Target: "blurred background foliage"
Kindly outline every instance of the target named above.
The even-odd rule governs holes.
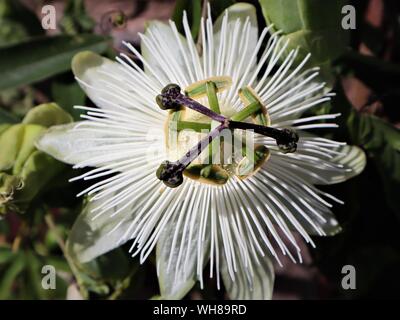
[[[159,293],[153,256],[140,268],[137,260],[130,258],[126,247],[122,247],[87,263],[79,263],[67,241],[73,223],[84,206],[84,201],[74,196],[85,187],[85,182],[68,183],[68,179],[80,173],[35,149],[35,137],[52,125],[71,122],[79,119],[79,111],[72,109],[74,105],[92,105],[74,80],[70,67],[72,56],[81,50],[91,50],[112,58],[122,50],[121,39],[138,45],[138,32],[143,31],[147,19],[174,20],[181,31],[182,12],[187,10],[193,37],[198,37],[200,20],[204,12],[204,1],[115,0],[111,1],[72,0],[58,1],[0,0],[0,299],[131,299],[156,297]],[[315,239],[318,248],[310,251],[303,265],[286,265],[277,271],[274,298],[281,299],[339,299],[398,297],[400,257],[400,39],[400,3],[395,0],[370,0],[358,1],[336,0],[261,0],[248,1],[257,7],[259,26],[274,23],[274,28],[282,30],[283,37],[290,39],[292,47],[300,46],[300,56],[310,52],[314,55],[309,66],[320,66],[323,78],[337,94],[333,101],[313,110],[316,114],[324,112],[341,113],[340,128],[328,136],[361,146],[368,154],[368,165],[362,175],[346,183],[323,188],[345,201],[345,205],[333,208],[343,227],[343,232],[332,238]],[[216,289],[214,281],[210,281],[202,292],[196,285],[188,295],[188,299],[225,299],[224,291]],[[357,289],[345,291],[341,287],[342,267],[348,264],[354,265],[357,271]],[[56,30],[43,30],[41,8],[47,4],[55,5],[58,24]],[[57,272],[57,290],[44,290],[41,285],[43,265],[54,265]],[[356,8],[356,30],[345,31],[341,26],[343,16],[342,9],[348,3]],[[236,0],[211,0],[212,15],[215,19]]]

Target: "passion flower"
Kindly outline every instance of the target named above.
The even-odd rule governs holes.
[[[334,128],[337,124],[325,122],[338,114],[303,116],[305,112],[322,103],[330,100],[332,96],[318,80],[318,69],[305,69],[308,57],[295,66],[297,51],[293,50],[286,55],[287,43],[283,43],[278,33],[269,34],[269,28],[263,29],[259,37],[254,6],[246,4],[236,4],[228,9],[213,25],[211,15],[201,23],[201,50],[193,41],[186,16],[182,17],[186,36],[179,34],[173,21],[167,25],[157,22],[150,23],[142,39],[141,54],[129,42],[124,45],[140,60],[140,65],[123,53],[117,59],[117,63],[88,52],[78,54],[73,60],[73,70],[79,82],[89,97],[99,108],[77,107],[87,111],[83,121],[71,126],[54,127],[40,139],[37,146],[61,160],[73,164],[76,168],[95,167],[74,179],[97,180],[93,185],[80,193],[89,195],[91,203],[90,217],[93,225],[103,218],[110,226],[109,238],[101,239],[105,252],[133,238],[131,252],[143,262],[157,245],[157,267],[162,297],[182,298],[198,279],[203,287],[203,269],[208,263],[211,277],[215,276],[219,288],[221,276],[230,298],[261,299],[271,298],[274,278],[272,259],[280,263],[277,250],[295,261],[301,261],[300,249],[293,232],[300,234],[306,242],[314,246],[310,235],[334,235],[340,228],[331,211],[331,201],[342,203],[337,198],[318,189],[315,185],[339,183],[360,173],[365,165],[365,154],[358,148],[314,135],[305,130],[320,128]],[[215,163],[212,156],[224,145],[235,142],[218,141],[225,131],[231,132],[244,149]],[[250,140],[235,136],[241,132],[251,132]],[[172,133],[177,135],[177,143],[173,144]]]

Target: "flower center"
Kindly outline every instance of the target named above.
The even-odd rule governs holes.
[[[249,87],[239,89],[239,96],[245,107],[241,111],[234,113],[225,108],[221,111],[218,94],[229,88],[232,82],[229,77],[213,77],[193,84],[185,89],[185,94],[181,93],[180,87],[172,84],[165,87],[156,99],[159,106],[164,110],[170,110],[166,125],[166,141],[170,159],[175,159],[175,161],[166,161],[162,163],[157,171],[157,177],[170,187],[178,187],[183,181],[183,175],[196,181],[218,185],[223,185],[233,176],[244,179],[254,174],[270,156],[270,152],[266,146],[254,144],[254,132],[273,138],[282,152],[294,152],[297,146],[298,136],[294,131],[287,129],[278,129],[270,127],[270,119],[267,111],[254,91]]]

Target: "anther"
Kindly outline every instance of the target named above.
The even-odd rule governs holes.
[[[172,109],[174,110],[178,110],[182,107],[186,107],[201,113],[214,120],[223,123],[227,118],[215,112],[206,107],[189,97],[181,93],[181,89],[178,85],[174,84],[169,84],[162,90],[161,94],[156,97],[156,101],[162,110],[168,110]]]
[[[182,164],[178,162],[174,162],[164,161],[159,167],[156,172],[156,175],[158,179],[163,181],[165,185],[166,185],[171,188],[175,188],[179,186],[183,183],[183,172],[185,168]]]
[[[182,106],[177,103],[176,99],[180,94],[181,96],[181,89],[178,85],[174,84],[170,84],[163,88],[161,94],[156,96],[156,101],[159,106],[162,110],[168,110],[172,109],[175,110],[179,110]]]

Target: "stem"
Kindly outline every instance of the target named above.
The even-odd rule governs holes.
[[[276,140],[282,137],[282,130],[271,127],[264,126],[251,123],[248,123],[236,121],[230,121],[229,123],[229,127],[233,129],[251,130],[262,135],[270,137]]]
[[[46,223],[48,227],[53,233],[56,239],[56,241],[64,255],[66,255],[66,251],[67,252],[65,243],[62,237],[59,233],[54,222],[52,217],[50,214],[46,214],[44,218]]]
[[[229,121],[229,128],[234,129],[251,130],[262,135],[270,137],[276,140],[276,143],[282,153],[294,153],[297,149],[297,142],[299,141],[299,137],[297,133],[293,130],[285,128],[286,129],[278,129],[266,126],[259,125],[251,123],[247,123],[234,121]]]
[[[214,129],[196,145],[191,148],[178,162],[186,168],[192,161],[198,157],[201,153],[214,139],[220,135],[221,131],[229,127],[228,126],[227,124],[223,123],[218,126]]]
[[[45,221],[49,229],[52,230],[56,238],[56,240],[64,256],[65,257],[75,279],[80,293],[83,298],[86,299],[88,298],[87,292],[85,291],[83,282],[80,276],[79,275],[79,271],[76,266],[75,263],[68,253],[67,246],[64,241],[62,237],[59,233],[52,217],[50,214],[46,214],[45,217]]]

